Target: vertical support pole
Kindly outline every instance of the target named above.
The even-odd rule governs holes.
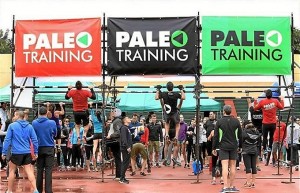
[[[103,21],[102,30],[103,38],[102,42],[103,42],[102,48],[103,60],[101,66],[102,64],[102,107],[100,107],[102,110],[102,149],[102,168],[101,170],[102,182],[104,182],[104,175],[105,163],[104,158],[106,154],[106,144],[104,143],[104,139],[106,135],[105,126],[106,121],[105,118],[105,109],[106,105],[105,96],[106,85],[105,84],[105,79],[106,59],[105,55],[106,56],[105,52],[106,50],[106,30],[105,32],[106,26],[106,21],[105,12],[103,15]]]
[[[292,61],[291,66],[292,80],[291,87],[292,93],[291,110],[291,116],[294,117],[294,100],[295,98],[294,93],[295,89],[294,78],[294,62],[295,64],[294,57],[294,48],[295,50],[294,44],[294,40],[293,42],[294,37],[294,33],[293,31],[294,27],[293,22],[294,24],[293,14],[292,12],[291,17],[291,43]],[[292,165],[293,167],[293,161],[292,163],[293,157],[293,150],[292,145],[293,147],[294,128],[294,120],[292,117],[291,124],[291,154],[290,161],[291,159],[290,166],[290,173],[289,171],[290,177],[288,182],[283,181],[282,183],[289,184],[296,183],[292,181],[293,170]]]
[[[14,92],[14,73],[15,69],[14,62],[15,44],[15,15],[13,15],[12,30],[12,43],[11,47],[12,45],[11,52],[12,56],[11,63],[11,87],[10,104],[10,112],[11,118],[10,116],[11,120],[13,116],[12,115],[12,108],[14,108],[13,102]]]
[[[198,11],[197,20],[197,27],[196,29],[198,38],[197,45],[195,45],[197,48],[198,49],[197,54],[197,72],[195,76],[195,90],[194,88],[196,103],[196,142],[195,147],[196,155],[195,153],[196,159],[196,163],[198,169],[198,166],[200,170],[200,166],[199,164],[200,160],[200,147],[199,143],[200,137],[200,113],[199,115],[200,109],[200,92],[201,88],[200,81],[200,68],[199,64],[200,52],[200,18],[199,13]],[[201,183],[199,180],[199,176],[200,172],[198,172],[197,175],[197,180],[193,183],[196,184]]]
[[[32,110],[33,116],[34,118],[35,116],[35,109],[34,111],[35,106],[35,102],[36,94],[35,89],[33,89],[32,103],[32,107],[33,111]],[[33,85],[35,88],[36,84],[36,77],[33,77]]]

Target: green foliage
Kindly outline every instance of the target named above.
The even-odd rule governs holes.
[[[293,53],[297,54],[300,54],[300,30],[296,28],[293,29],[293,34],[294,48],[295,52]]]
[[[9,33],[10,31],[8,29],[5,31],[1,29],[0,30],[0,54],[8,54],[12,53],[12,49],[11,51],[12,45],[12,41],[10,37],[9,39]]]

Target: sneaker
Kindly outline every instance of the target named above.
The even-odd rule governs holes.
[[[162,167],[158,164],[160,163],[156,163],[156,167],[159,168],[160,168]]]
[[[299,171],[299,166],[295,166],[295,171]]]
[[[222,188],[220,191],[220,193],[225,193],[229,192],[230,189],[228,188]]]
[[[129,180],[125,179],[121,180],[120,179],[119,183],[124,184],[129,184]]]
[[[113,178],[114,181],[120,181],[120,178],[118,177]]]
[[[136,175],[136,172],[133,172],[129,175],[133,176]]]
[[[187,168],[187,164],[186,165],[185,163],[184,168]]]
[[[234,186],[228,189],[230,190],[227,192],[239,192],[241,190],[239,190]]]
[[[190,169],[190,165],[188,164],[187,163],[187,168]]]
[[[140,175],[145,176],[147,175],[143,172],[140,172]]]
[[[172,158],[173,166],[174,169],[177,163],[175,158]]]
[[[224,182],[221,178],[220,183],[222,186],[224,183]]]
[[[247,182],[244,184],[244,188],[252,188],[252,184]]]
[[[255,188],[255,184],[253,182],[251,185],[251,188]]]
[[[167,164],[167,160],[164,160],[163,163],[164,166],[168,165]]]
[[[216,180],[212,180],[211,183],[211,185],[216,185]]]
[[[151,168],[148,168],[147,171],[147,173],[151,173]]]
[[[261,171],[261,170],[260,166],[256,166],[257,171]]]

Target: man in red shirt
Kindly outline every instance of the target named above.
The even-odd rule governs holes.
[[[272,92],[269,88],[265,93],[266,93],[266,99],[261,100],[254,108],[255,111],[261,109],[263,113],[263,122],[262,120],[263,126],[262,125],[263,135],[263,149],[266,150],[268,133],[270,135],[269,138],[269,146],[268,144],[269,149],[272,149],[273,139],[274,132],[276,128],[276,117],[277,109],[283,109],[284,107],[283,99],[281,96],[281,101],[272,98]]]
[[[286,135],[286,124],[283,122],[281,122],[281,117],[279,121],[279,116],[276,116],[277,121],[276,124],[276,129],[274,133],[273,139],[273,143],[272,152],[273,158],[275,161],[276,163],[277,159],[280,159],[281,159],[283,154],[282,142]],[[277,153],[280,148],[280,154],[278,156],[280,158],[277,158],[277,154]],[[274,166],[276,166],[274,162],[273,165]],[[280,125],[279,123],[280,122]]]
[[[75,122],[75,127],[78,128],[78,132],[81,124],[82,124],[84,128],[84,138],[89,128],[88,111],[87,113],[88,107],[88,98],[90,98],[94,100],[96,99],[95,93],[92,86],[89,86],[90,91],[83,89],[82,88],[82,83],[78,80],[75,85],[76,89],[71,89],[74,87],[70,86],[69,85],[68,90],[65,96],[65,99],[69,99],[72,98],[73,102],[73,110]]]

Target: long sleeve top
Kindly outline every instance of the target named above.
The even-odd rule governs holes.
[[[120,143],[121,151],[124,150],[128,150],[126,149],[131,148],[132,144],[132,139],[130,131],[128,126],[124,125],[122,125],[120,129]]]
[[[232,150],[236,150],[239,146],[241,149],[242,145],[242,131],[240,123],[237,118],[232,117],[229,115],[230,116],[225,116],[218,120],[215,127],[214,133],[213,146],[213,150],[217,149],[218,146],[221,150],[231,151]]]

